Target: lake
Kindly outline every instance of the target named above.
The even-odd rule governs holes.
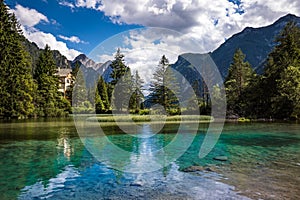
[[[127,157],[116,155],[109,151],[105,152],[108,162],[101,162],[92,155],[83,144],[86,140],[100,139],[95,136],[88,138],[79,138],[72,119],[58,119],[54,120],[34,120],[0,123],[0,153],[1,159],[0,172],[0,199],[158,199],[297,199],[300,194],[300,124],[292,123],[226,123],[218,142],[211,152],[205,158],[199,159],[198,154],[209,124],[200,124],[192,143],[185,153],[176,160],[158,170],[140,174],[136,173],[124,172],[131,167],[136,167],[136,154],[154,152],[170,143],[175,137],[179,124],[166,124],[158,134],[152,134],[153,127],[149,124],[141,124],[142,132],[137,134],[150,137],[136,137],[131,135],[123,134],[119,128],[112,125],[103,128],[109,140],[121,148],[131,152]],[[191,172],[184,172],[189,166],[203,166],[203,170]],[[229,159],[225,161],[215,160],[215,156],[225,156]],[[147,160],[138,160],[141,167],[147,166]],[[118,170],[113,169],[108,163],[117,162]],[[189,130],[185,128],[187,135]]]

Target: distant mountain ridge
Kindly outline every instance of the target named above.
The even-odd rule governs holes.
[[[80,66],[86,75],[87,73],[89,78],[89,81],[93,81],[98,77],[95,77],[101,75],[106,82],[110,82],[112,80],[110,77],[111,71],[112,73],[112,68],[110,67],[111,63],[111,61],[108,61],[104,63],[97,63],[91,59],[89,58],[84,54],[80,54],[71,62],[72,70],[78,62]]]
[[[275,40],[276,37],[281,31],[288,22],[293,21],[300,26],[300,17],[290,14],[287,15],[279,19],[274,23],[268,26],[259,28],[253,28],[247,27],[241,32],[234,35],[213,52],[209,54],[215,63],[217,67],[220,72],[223,79],[226,77],[236,49],[240,48],[246,56],[245,60],[248,61],[258,74],[262,74],[264,70],[264,64],[266,63],[267,57],[276,45]],[[179,55],[177,61],[170,66],[179,72],[191,85],[195,83],[195,80],[199,82],[198,88],[202,91],[202,82],[200,74],[197,71],[185,58],[186,57],[193,60],[201,60],[205,54],[189,53]],[[185,80],[179,80],[183,83]]]
[[[96,75],[102,75],[104,79],[107,83],[111,81],[110,74],[112,70],[110,66],[111,62],[112,61],[108,61],[104,63],[97,63],[91,59],[86,56],[85,54],[81,54],[79,55],[72,61],[69,60],[57,50],[52,50],[54,60],[55,60],[57,68],[66,69],[74,69],[74,68],[77,62],[86,74],[89,74],[89,82],[91,82],[96,79]],[[29,52],[31,60],[33,70],[37,63],[40,55],[43,50],[38,47],[34,42],[30,42],[29,40],[24,37],[23,44],[24,45],[26,50]]]
[[[41,53],[42,51],[43,53],[43,49],[40,49],[34,42],[30,42],[29,40],[24,37],[23,44],[25,47],[25,48],[30,55],[32,65],[33,69],[35,65],[36,66],[38,60]],[[56,66],[60,68],[71,68],[71,62],[63,55],[57,50],[52,50],[53,54],[53,57],[56,63]]]
[[[276,44],[275,41],[276,36],[277,36],[288,22],[293,21],[300,26],[300,17],[290,14],[282,17],[272,24],[264,27],[259,28],[255,28],[247,27],[241,32],[234,35],[230,38],[217,49],[210,54],[215,63],[218,67],[223,77],[227,76],[228,69],[232,60],[235,50],[239,48],[246,54],[246,59],[256,71],[259,74],[263,73],[264,69],[264,64],[266,60],[268,55],[273,49]]]

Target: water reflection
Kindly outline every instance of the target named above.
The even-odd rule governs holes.
[[[71,165],[70,166],[66,166],[62,171],[61,173],[57,174],[55,178],[50,178],[47,184],[48,185],[44,185],[42,181],[36,183],[32,185],[26,186],[22,189],[21,188],[21,193],[19,197],[17,198],[22,199],[31,199],[35,198],[42,199],[48,199],[52,197],[52,193],[57,192],[55,191],[63,190],[67,181],[71,181],[76,179],[75,178],[80,176],[78,170]]]
[[[133,173],[145,173],[158,170],[169,165],[182,155],[189,147],[192,143],[196,135],[198,128],[198,124],[192,123],[188,124],[182,123],[178,125],[165,125],[161,132],[156,134],[152,128],[152,124],[145,124],[140,127],[139,132],[136,133],[137,136],[130,134],[111,134],[111,129],[107,135],[105,131],[98,126],[95,126],[94,122],[87,121],[83,119],[77,121],[80,125],[79,135],[84,145],[93,156],[99,161],[117,170]],[[169,130],[170,126],[173,128]]]
[[[74,149],[71,145],[71,141],[69,136],[70,134],[68,129],[64,128],[60,131],[60,134],[58,136],[58,140],[57,138],[58,143],[57,145],[58,149],[63,149],[63,153],[65,157],[69,162],[71,157],[71,156],[74,151]]]

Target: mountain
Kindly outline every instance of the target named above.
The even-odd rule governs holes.
[[[23,44],[25,47],[25,48],[30,55],[33,70],[36,65],[40,55],[43,50],[44,49],[40,49],[34,42],[30,42],[29,40],[24,37],[23,38]],[[53,54],[53,57],[56,62],[57,67],[62,68],[71,68],[71,62],[63,55],[58,51],[56,50],[52,50]]]
[[[300,27],[300,17],[290,14],[287,15],[279,19],[274,23],[268,26],[259,28],[255,28],[247,27],[241,32],[234,35],[230,38],[218,48],[210,54],[212,58],[217,66],[223,78],[227,77],[227,73],[235,51],[240,48],[246,56],[246,61],[248,61],[255,70],[259,74],[263,73],[264,69],[264,64],[266,61],[268,55],[273,49],[276,44],[275,41],[276,36],[277,36],[288,22],[295,21]],[[194,81],[195,71],[191,70],[190,63],[183,61],[182,55],[178,57],[177,62],[171,66],[175,69],[182,71],[184,77],[188,77],[189,82],[191,83]],[[189,56],[195,57],[195,58],[203,56],[200,54],[190,54]]]
[[[276,36],[277,36],[288,22],[293,21],[297,23],[300,27],[300,17],[290,14],[287,15],[279,19],[274,23],[268,26],[260,28],[253,28],[249,27],[245,28],[242,32],[234,35],[223,44],[211,54],[211,56],[218,67],[223,77],[227,76],[227,72],[233,57],[234,53],[237,48],[241,48],[244,54],[246,54],[246,59],[252,66],[256,71],[256,72],[261,74],[264,70],[264,64],[268,55],[273,49],[276,44],[275,41]]]
[[[98,77],[96,76],[102,75],[102,76],[106,82],[110,82],[112,80],[110,77],[111,71],[112,73],[112,68],[110,67],[111,63],[111,61],[108,61],[104,63],[97,63],[91,59],[89,58],[84,54],[81,54],[75,58],[71,63],[72,70],[78,63],[80,66],[82,70],[83,68],[84,73],[88,75],[87,80],[89,80],[89,82],[93,82]]]
[[[70,61],[63,55],[57,50],[52,50],[53,54],[53,57],[56,62],[57,67],[62,69],[63,68],[73,69],[75,67],[76,63],[78,63],[86,74],[89,74],[87,78],[89,83],[92,84],[93,81],[95,81],[98,75],[102,75],[104,79],[107,83],[111,81],[110,74],[112,71],[111,66],[110,68],[111,61],[108,61],[104,63],[97,63],[83,54],[78,55],[73,61]],[[40,55],[43,50],[38,47],[34,42],[30,42],[29,40],[24,37],[23,38],[23,44],[25,48],[30,55],[32,66],[33,72],[36,65]]]
[[[80,64],[87,68],[92,68],[97,71],[102,65],[104,63],[97,63],[91,59],[89,58],[84,54],[81,54],[77,56],[72,62],[72,64],[78,62],[80,62]]]

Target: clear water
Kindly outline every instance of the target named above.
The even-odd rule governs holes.
[[[31,121],[12,123],[0,123],[0,199],[246,199],[250,198],[257,199],[297,199],[300,195],[300,124],[276,123],[226,124],[223,132],[217,144],[211,153],[203,159],[198,158],[199,149],[205,135],[207,124],[201,124],[198,133],[189,149],[177,160],[161,170],[143,174],[132,174],[115,170],[96,160],[86,149],[78,136],[72,120],[58,120],[54,121]],[[167,144],[174,138],[178,125],[170,124],[165,126],[161,133],[149,138],[138,138],[132,139],[129,135],[125,135],[116,127],[105,127],[109,139],[123,148],[133,152],[146,151],[154,151],[162,146]],[[181,170],[192,165],[209,166],[214,172],[206,171],[187,173]],[[223,155],[228,156],[228,161],[224,162],[214,160],[213,157]],[[151,129],[146,124],[144,134],[151,134]],[[132,161],[129,157],[124,164],[129,165]]]

